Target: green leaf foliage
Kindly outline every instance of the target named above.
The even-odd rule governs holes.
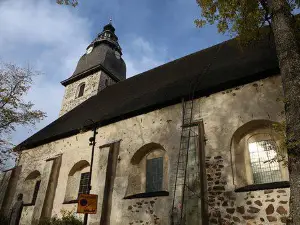
[[[10,140],[11,132],[15,131],[17,126],[30,126],[34,125],[45,117],[45,113],[39,110],[34,109],[34,104],[31,102],[24,99],[26,95],[32,84],[32,78],[39,74],[29,68],[22,68],[10,63],[0,63],[0,168],[10,156],[10,151],[13,146]]]
[[[260,33],[269,32],[271,29],[260,29],[272,22],[270,18],[271,13],[268,10],[267,4],[267,0],[196,0],[201,9],[201,14],[200,19],[196,19],[195,23],[197,27],[202,27],[207,24],[217,24],[218,30],[221,33],[226,33],[232,36],[238,36],[238,39],[247,42],[260,37]],[[296,8],[300,6],[300,0],[293,0],[289,2],[291,12]]]
[[[74,212],[75,211],[70,211],[62,210],[61,213],[62,213],[62,217],[61,218],[55,217],[55,216],[49,219],[41,219],[38,224],[41,225],[82,225],[82,220],[78,218]]]

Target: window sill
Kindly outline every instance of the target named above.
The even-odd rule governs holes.
[[[137,194],[131,195],[124,197],[124,199],[128,199],[143,198],[157,197],[162,196],[169,196],[169,192],[165,191],[158,191],[156,192],[139,193]]]
[[[78,203],[78,200],[77,199],[75,200],[64,201],[62,204],[71,204]]]
[[[268,183],[260,184],[255,184],[249,185],[235,189],[235,192],[245,192],[261,190],[272,189],[285,188],[289,188],[290,186],[290,182],[288,181],[281,181],[279,182]]]
[[[36,204],[34,203],[25,203],[22,205],[26,207],[27,206],[34,206]]]

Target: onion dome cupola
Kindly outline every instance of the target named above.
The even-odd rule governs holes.
[[[120,56],[122,55],[122,51],[120,46],[118,42],[118,38],[115,34],[115,29],[112,24],[111,20],[110,19],[110,23],[104,26],[103,30],[93,42],[87,47],[87,51],[92,48],[102,43],[106,43],[107,44],[113,49],[120,54]]]
[[[90,43],[86,49],[86,53],[81,57],[73,74],[70,78],[62,82],[63,85],[67,85],[68,83],[72,83],[72,80],[76,80],[81,79],[78,77],[86,76],[94,71],[102,70],[116,82],[121,81],[126,79],[126,65],[122,57],[122,50],[118,42],[118,38],[115,33],[115,29],[110,19],[110,23],[104,26],[102,32]]]

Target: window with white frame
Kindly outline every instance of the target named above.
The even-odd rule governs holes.
[[[79,195],[80,194],[84,194],[88,193],[88,184],[90,173],[89,174],[90,167],[89,163],[85,160],[80,160],[80,161],[74,164],[69,173],[67,183],[65,196],[64,201],[64,203],[69,203],[77,200]]]
[[[277,154],[275,141],[271,140],[263,140],[261,141],[249,143],[249,147],[250,161],[252,170],[253,178],[253,182],[256,184],[264,183],[268,183],[280,181],[282,180],[280,166],[279,162],[276,159]]]
[[[81,175],[79,187],[78,195],[81,194],[87,194],[88,192],[89,187],[88,186],[90,174],[89,172],[85,172],[87,173],[82,173]]]

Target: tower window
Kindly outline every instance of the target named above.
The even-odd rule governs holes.
[[[78,92],[77,97],[78,98],[80,97],[83,96],[85,88],[85,83],[83,83],[79,85],[78,91],[77,94]]]
[[[108,87],[108,79],[106,79],[105,82],[105,87]]]
[[[251,165],[253,174],[253,177],[254,183],[267,183],[279,181],[281,180],[281,176],[280,167],[278,161],[274,160],[276,156],[276,145],[274,141],[272,140],[266,140],[262,141],[250,143],[249,144],[249,148]]]

